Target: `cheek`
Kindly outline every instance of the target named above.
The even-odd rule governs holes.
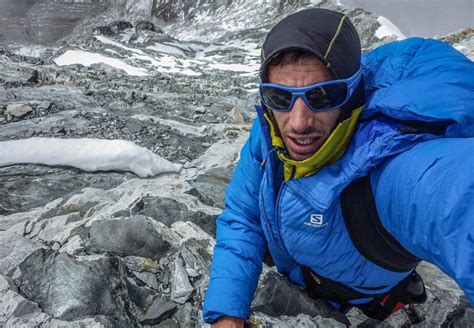
[[[334,129],[336,125],[341,112],[338,108],[337,110],[333,110],[329,112],[321,113],[325,115],[319,118],[322,124],[322,127],[329,132],[333,130]]]
[[[274,120],[279,130],[282,131],[284,130],[288,121],[289,115],[289,113],[279,112],[273,112],[273,114]]]

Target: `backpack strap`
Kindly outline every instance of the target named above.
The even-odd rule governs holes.
[[[350,183],[341,194],[340,201],[342,212],[347,230],[354,245],[362,255],[372,262],[388,270],[398,272],[406,272],[415,268],[421,260],[410,253],[384,228],[380,221],[372,191],[370,180],[370,176],[365,176]]]

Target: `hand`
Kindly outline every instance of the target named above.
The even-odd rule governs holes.
[[[229,317],[221,317],[218,321],[211,325],[211,328],[243,328],[244,326],[244,320],[240,319],[241,318]]]

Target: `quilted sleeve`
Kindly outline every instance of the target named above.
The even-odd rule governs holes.
[[[420,258],[436,265],[455,280],[463,290],[470,303],[474,305],[474,142],[474,138],[449,138],[430,141],[421,144],[387,162],[381,167],[374,170],[371,178],[378,212],[384,226],[408,251]]]
[[[362,119],[366,119],[380,113],[401,120],[413,120],[444,124],[450,123],[445,133],[445,137],[474,137],[474,62],[446,43],[432,39],[410,38],[405,40],[384,45],[364,55],[362,61],[367,100],[362,115]]]
[[[263,255],[266,248],[266,241],[260,223],[260,213],[258,199],[260,183],[262,179],[260,133],[259,123],[255,122],[252,128],[249,137],[241,152],[240,159],[226,193],[224,211],[217,220],[216,244],[214,249],[210,281],[203,308],[203,318],[208,323],[212,323],[222,316],[231,316],[247,319],[249,310],[262,268]]]

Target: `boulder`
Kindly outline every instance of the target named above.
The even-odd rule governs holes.
[[[213,206],[220,208],[224,208],[224,199],[225,191],[232,175],[233,167],[227,168],[213,168],[199,175],[191,181],[188,182],[196,189],[197,193],[201,195],[199,199],[207,204]]]
[[[123,31],[129,29],[133,28],[133,26],[130,22],[126,21],[115,21],[113,22],[108,24],[108,25],[114,34],[118,34]]]
[[[171,288],[171,299],[175,302],[180,304],[184,304],[189,298],[194,290],[193,286],[190,284],[187,272],[186,271],[183,260],[179,257],[177,257],[174,262],[174,267],[172,275]]]
[[[28,239],[20,235],[10,231],[0,231],[0,274],[8,275],[29,255],[42,246],[39,242],[35,242]]]
[[[92,33],[94,35],[98,35],[111,36],[115,35],[115,34],[111,27],[107,26],[98,26],[93,28]]]
[[[148,21],[141,21],[137,22],[135,27],[137,31],[138,30],[144,30],[155,31],[155,25],[152,23]]]
[[[273,317],[263,314],[252,315],[249,319],[249,327],[254,328],[286,328],[290,327],[307,328],[321,327],[342,328],[347,326],[333,319],[329,318],[324,318],[320,316],[312,317],[306,314],[299,314],[292,317],[283,315],[278,317]]]
[[[180,221],[191,221],[209,234],[215,234],[215,223],[216,215],[211,215],[201,211],[195,211],[189,210],[187,205],[174,199],[165,197],[147,196],[138,201],[132,209],[132,213],[144,215],[152,218],[170,227],[174,223]]]
[[[48,250],[41,249],[29,255],[20,265],[21,276],[17,283],[20,293],[30,300],[36,303],[47,313],[58,319],[67,320],[75,320],[88,316],[103,315],[112,319],[116,324],[129,326],[134,324],[133,316],[128,316],[131,311],[130,300],[127,293],[126,282],[123,267],[117,257],[97,257],[77,259],[69,254]]]
[[[19,118],[20,118],[32,112],[33,110],[29,105],[20,103],[15,103],[7,106],[5,113],[6,114],[12,117]]]
[[[323,300],[315,300],[309,297],[304,290],[294,285],[275,271],[272,270],[267,272],[259,285],[251,307],[251,312],[260,312],[274,317],[283,316],[296,316],[299,314],[306,314],[311,317],[320,316],[327,318],[331,318],[336,320],[343,324],[350,324],[345,316],[329,307]]]
[[[142,324],[147,325],[155,325],[166,319],[170,317],[177,308],[177,304],[170,302],[167,296],[161,296],[157,297],[144,316],[141,321]]]
[[[138,215],[131,218],[100,221],[93,222],[90,228],[90,233],[88,247],[91,251],[98,253],[113,253],[122,256],[138,256],[153,259],[159,259],[165,255],[171,248],[170,244],[166,239],[167,228],[155,222],[151,219],[142,215]]]
[[[38,327],[44,322],[49,322],[50,316],[42,312],[38,305],[24,298],[24,297],[12,290],[8,290],[5,292],[0,292],[0,327]]]

